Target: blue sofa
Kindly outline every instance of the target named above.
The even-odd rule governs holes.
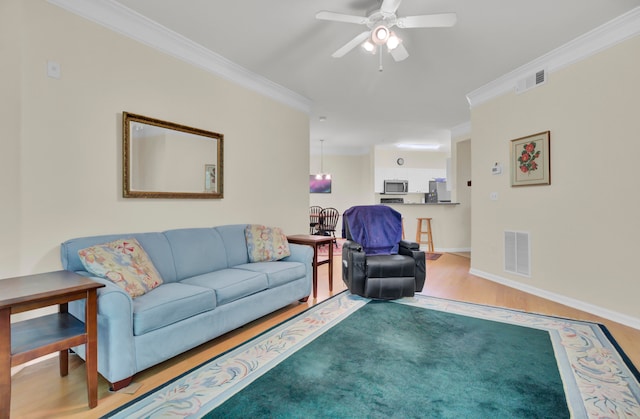
[[[294,302],[307,300],[312,288],[312,266],[313,250],[308,246],[289,244],[291,255],[278,261],[250,263],[245,235],[245,224],[203,228],[177,229],[163,232],[105,235],[71,239],[61,244],[61,258],[63,268],[91,278],[106,285],[98,291],[98,371],[111,385],[113,391],[130,385],[134,374],[159,363]],[[78,255],[78,250],[91,246],[125,238],[135,238],[145,250],[164,281],[162,285],[133,300],[125,291],[108,280],[92,276],[85,269]],[[84,300],[69,303],[69,312],[79,319],[84,319]],[[84,345],[73,349],[84,359]]]

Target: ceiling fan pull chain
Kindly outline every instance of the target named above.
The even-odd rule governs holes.
[[[383,48],[381,46],[379,49],[379,72],[381,72],[383,71],[382,56],[383,55],[382,52]]]

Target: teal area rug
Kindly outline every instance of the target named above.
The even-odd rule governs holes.
[[[105,416],[117,418],[158,417],[279,417],[324,417],[535,418],[640,417],[640,388],[638,374],[599,325],[422,296],[389,302],[377,302],[343,293],[308,310],[244,344],[200,366]]]

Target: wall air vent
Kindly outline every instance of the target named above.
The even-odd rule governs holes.
[[[524,78],[517,81],[516,84],[516,93],[522,93],[533,88],[541,85],[546,82],[546,71],[543,69],[531,74]]]
[[[529,233],[524,232],[504,231],[504,271],[528,277],[530,277],[530,240]]]

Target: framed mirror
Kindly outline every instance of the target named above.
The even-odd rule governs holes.
[[[123,197],[128,198],[178,198],[219,199],[223,198],[223,135],[216,133],[126,112],[123,112]]]

